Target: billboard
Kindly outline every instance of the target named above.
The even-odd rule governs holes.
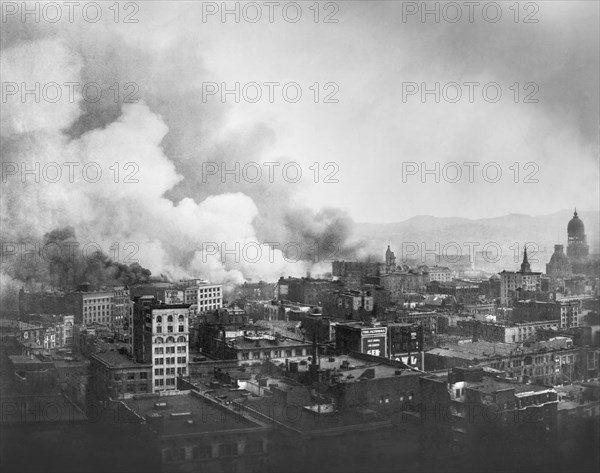
[[[361,331],[362,341],[362,352],[369,355],[385,357],[387,354],[386,346],[387,336],[387,328],[383,327],[375,328],[364,329]]]

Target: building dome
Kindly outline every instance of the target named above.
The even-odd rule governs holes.
[[[573,218],[569,221],[567,229],[568,236],[583,236],[585,233],[584,224],[581,219],[579,219],[576,209],[573,216]]]

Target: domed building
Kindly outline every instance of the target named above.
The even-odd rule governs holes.
[[[546,273],[550,278],[553,286],[562,285],[565,279],[571,278],[573,273],[571,262],[565,254],[563,245],[558,244],[554,246],[554,252],[549,262],[546,266]]]
[[[589,260],[589,246],[587,243],[587,238],[585,232],[585,227],[583,222],[578,216],[576,209],[575,209],[573,217],[569,222],[567,227],[568,237],[567,256],[571,263],[573,273],[584,273]]]

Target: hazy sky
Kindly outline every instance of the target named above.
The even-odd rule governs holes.
[[[354,254],[350,219],[361,222],[396,222],[418,215],[481,217],[518,213],[538,215],[576,206],[582,210],[598,210],[599,191],[598,144],[599,65],[598,2],[515,2],[483,2],[472,11],[463,2],[426,4],[431,14],[421,17],[422,2],[279,2],[271,16],[267,2],[226,5],[240,14],[221,17],[222,2],[121,2],[117,23],[113,3],[101,3],[102,17],[96,22],[85,21],[80,10],[75,11],[72,23],[64,3],[60,21],[51,7],[40,6],[40,21],[6,9],[8,4],[21,8],[21,2],[3,2],[0,53],[2,69],[2,162],[42,166],[69,161],[100,167],[104,172],[99,182],[25,182],[12,175],[3,183],[2,230],[20,236],[40,235],[69,224],[79,237],[109,245],[115,241],[138,241],[141,261],[155,271],[175,271],[171,266],[196,272],[207,263],[199,250],[204,242],[340,242],[341,256]],[[19,92],[8,93],[7,83],[30,87],[54,83],[79,83],[72,101],[65,86],[59,102],[24,100]],[[224,268],[216,261],[213,269],[235,271],[231,279],[288,271],[285,263]],[[233,175],[209,174],[224,166],[246,170],[238,183]],[[137,184],[123,184],[127,161],[135,163]],[[95,102],[93,90],[83,97],[81,84],[99,83],[103,97]],[[221,95],[221,89],[235,90],[237,83],[241,94]],[[114,162],[119,163],[120,179],[114,179]],[[124,103],[129,93],[138,103]],[[303,177],[292,183],[299,168]],[[260,9],[262,19],[251,23]],[[86,9],[88,21],[96,13]]]
[[[337,183],[308,184],[299,193],[303,201],[318,207],[324,203],[345,209],[356,221],[393,222],[419,214],[478,217],[516,212],[542,215],[565,207],[598,208],[598,125],[599,81],[598,2],[536,2],[537,11],[521,4],[519,22],[515,24],[512,2],[501,2],[502,19],[495,23],[487,22],[478,8],[470,24],[467,7],[461,1],[463,18],[455,24],[443,20],[456,15],[451,9],[441,10],[440,24],[429,14],[423,24],[418,15],[407,16],[403,23],[403,2],[339,2],[338,23],[315,23],[308,2],[302,3],[303,18],[295,24],[287,23],[277,11],[272,25],[264,18],[269,10],[263,6],[263,19],[255,24],[234,21],[231,14],[223,25],[218,12],[202,21],[202,8],[190,2],[141,8],[140,24],[122,33],[129,40],[168,49],[184,47],[205,66],[195,79],[199,82],[298,82],[305,94],[299,103],[286,103],[277,93],[273,104],[266,102],[234,104],[230,95],[225,105],[227,127],[245,129],[260,122],[274,133],[272,142],[262,152],[263,161],[277,161],[282,156],[302,164],[303,172],[313,177],[308,167],[313,162],[338,164]],[[430,89],[453,81],[461,85],[462,97],[457,103],[436,102],[432,93],[423,104],[419,93],[402,99],[403,82],[426,83]],[[458,182],[436,182],[432,173],[423,184],[420,174],[402,176],[404,162],[425,162],[430,170],[439,162],[441,177],[445,163],[458,162],[464,175]],[[314,82],[339,84],[338,103],[314,103],[309,88]],[[487,102],[481,92],[484,83],[499,83],[503,95],[497,103]],[[497,163],[503,174],[498,182],[487,182],[481,173],[484,164]],[[469,103],[467,81],[483,84],[474,89],[473,103]],[[465,162],[475,162],[474,182],[470,184]],[[520,83],[519,103],[514,103],[514,82]],[[177,64],[193,76],[193,63]],[[522,103],[533,88],[535,103]],[[496,167],[487,167],[489,180],[494,180]],[[513,163],[519,163],[518,184],[515,180]],[[447,166],[447,177],[454,179],[456,170]],[[446,88],[449,99],[455,98],[456,89]],[[527,14],[538,23],[523,23]],[[539,182],[523,183],[528,175]],[[218,95],[206,99],[217,104]],[[493,8],[485,12],[493,20]],[[188,99],[202,101],[200,95]]]

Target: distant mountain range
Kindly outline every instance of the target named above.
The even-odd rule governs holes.
[[[474,251],[481,251],[485,244],[490,252],[485,260],[489,262],[494,261],[497,245],[502,249],[502,258],[494,268],[516,269],[522,258],[523,246],[527,242],[533,270],[545,270],[545,266],[554,250],[554,245],[560,243],[567,247],[567,225],[573,214],[573,210],[562,210],[552,214],[537,216],[514,214],[491,218],[471,219],[455,217],[443,218],[423,215],[414,217],[402,222],[385,224],[369,223],[355,223],[355,238],[365,241],[367,251],[372,254],[383,256],[388,244],[395,253],[399,263],[402,256],[422,259],[428,264],[427,257],[421,253],[435,250],[437,242],[442,254],[454,254],[458,251],[465,255],[469,253],[468,241],[478,243]],[[584,224],[591,253],[598,253],[600,246],[599,232],[600,224],[600,214],[596,211],[577,212]],[[412,256],[416,244],[420,249],[416,256]]]

